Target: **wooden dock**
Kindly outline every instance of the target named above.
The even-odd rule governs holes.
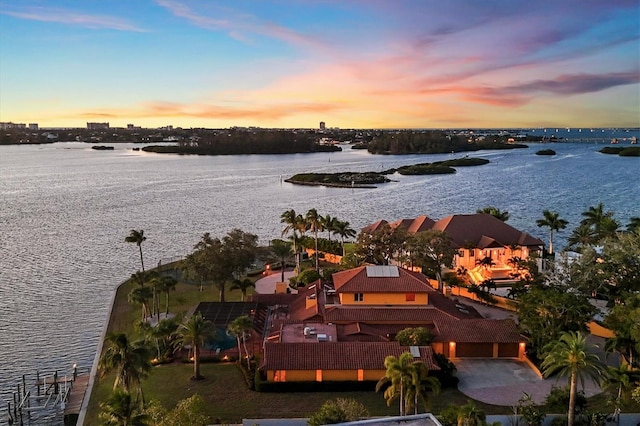
[[[68,416],[79,415],[82,404],[89,382],[90,374],[83,374],[76,377],[70,390],[65,404],[64,415],[66,417]]]

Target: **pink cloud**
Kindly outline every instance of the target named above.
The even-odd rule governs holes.
[[[41,7],[33,7],[22,10],[12,10],[0,9],[0,14],[2,14],[22,19],[33,20],[44,22],[48,22],[79,26],[91,29],[108,29],[120,31],[137,32],[145,32],[147,31],[131,23],[116,17],[101,15],[95,15],[83,14],[61,9],[57,9]]]
[[[263,22],[253,15],[225,9],[225,15],[233,16],[233,19],[218,19],[203,15],[192,10],[183,3],[173,0],[155,0],[157,4],[163,7],[177,17],[183,18],[200,27],[216,31],[224,30],[231,37],[240,41],[247,42],[247,34],[254,34],[265,36],[284,41],[293,45],[298,45],[316,48],[323,47],[327,47],[320,40],[300,33],[280,25],[270,22]]]

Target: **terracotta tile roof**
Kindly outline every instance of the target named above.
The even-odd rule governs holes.
[[[422,293],[433,292],[433,289],[428,285],[424,276],[414,273],[402,268],[396,267],[399,273],[399,277],[373,277],[367,276],[367,270],[365,266],[333,274],[333,281],[335,289],[338,293],[361,293]]]
[[[438,324],[439,334],[435,336],[434,341],[454,341],[460,343],[512,343],[525,342],[526,338],[519,333],[515,322],[509,319],[500,320],[486,319],[468,319],[470,320],[447,321]]]
[[[264,350],[264,360],[261,368],[268,370],[355,370],[362,369],[367,370],[384,369],[384,361],[387,356],[392,355],[398,357],[404,352],[409,352],[409,347],[400,345],[396,342],[322,342],[317,344],[295,343],[266,343]],[[431,347],[420,347],[420,358],[415,359],[422,361],[430,370],[440,370],[433,358],[433,352]]]
[[[338,341],[389,341],[389,335],[395,335],[400,331],[408,327],[407,325],[401,324],[378,324],[356,323],[350,323],[352,324],[339,325],[337,326],[338,336]],[[435,325],[426,323],[419,325],[430,330],[435,334],[437,331]]]
[[[368,234],[373,233],[379,229],[388,224],[389,223],[385,220],[380,220],[368,225],[361,229],[361,232],[370,233]]]
[[[431,306],[413,306],[409,307],[399,306],[361,306],[339,305],[341,306],[328,307],[325,312],[325,321],[335,323],[349,323],[358,322],[372,324],[402,324],[407,326],[427,324],[440,320],[449,320],[455,318]]]
[[[396,221],[389,224],[391,228],[395,229],[397,228],[401,228],[408,229],[411,225],[413,223],[414,219],[400,219]]]
[[[436,222],[426,216],[422,215],[414,219],[411,224],[407,229],[410,233],[414,233],[421,232],[431,229]]]
[[[482,238],[491,238],[501,245],[506,246],[513,244],[523,246],[543,246],[544,244],[541,240],[516,229],[494,217],[488,214],[471,214],[469,215],[452,215],[444,218],[438,221],[433,225],[433,229],[443,231],[447,233],[457,247],[461,247],[469,243],[474,243],[478,248]]]

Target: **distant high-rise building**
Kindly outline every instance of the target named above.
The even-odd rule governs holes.
[[[92,130],[109,129],[109,123],[107,122],[102,123],[94,122],[87,122],[87,129]]]
[[[29,127],[30,130],[36,130],[36,132],[39,128],[38,123],[29,123],[28,127]]]
[[[320,130],[324,130],[326,129],[326,125],[324,121],[321,121],[319,126]]]

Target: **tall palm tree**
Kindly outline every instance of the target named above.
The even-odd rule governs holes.
[[[308,210],[305,216],[306,230],[310,231],[314,234],[315,244],[315,267],[316,271],[319,271],[318,238],[318,232],[324,231],[322,216],[320,216],[315,208]]]
[[[590,377],[594,382],[599,383],[603,375],[605,368],[597,355],[589,351],[586,339],[581,333],[577,332],[562,332],[558,341],[553,342],[547,355],[541,364],[544,376],[548,377],[556,373],[569,378],[570,388],[570,396],[568,410],[568,426],[573,426],[575,419],[575,409],[577,389],[577,383],[579,379],[584,388],[584,377]]]
[[[240,290],[242,294],[242,301],[245,301],[247,294],[248,289],[253,287],[254,289],[255,287],[255,282],[247,278],[243,279],[245,280],[234,279],[230,288],[230,290]]]
[[[159,284],[158,288],[160,292],[165,293],[166,297],[165,317],[167,317],[169,313],[169,296],[170,292],[176,289],[177,284],[177,280],[170,276],[162,276],[159,280]]]
[[[236,336],[238,347],[240,357],[242,352],[241,353],[240,343],[242,342],[245,351],[247,364],[247,369],[250,369],[250,362],[249,353],[247,349],[246,342],[246,337],[251,331],[253,327],[253,322],[252,318],[247,315],[242,315],[237,317],[228,325],[227,330]]]
[[[209,337],[213,336],[215,331],[212,322],[204,319],[202,315],[198,312],[181,325],[178,330],[179,342],[182,347],[190,344],[193,350],[194,374],[191,379],[194,380],[200,380],[204,378],[200,373],[200,350],[204,345]]]
[[[142,340],[131,342],[125,333],[111,333],[107,335],[105,340],[106,348],[99,360],[99,367],[102,378],[114,370],[116,374],[113,389],[121,386],[124,392],[130,393],[135,388],[140,396],[140,402],[144,404],[144,401],[140,384],[142,379],[147,376],[151,368],[150,360],[153,356],[152,349]]]
[[[100,419],[104,425],[113,426],[145,426],[150,425],[148,416],[143,412],[139,403],[131,398],[130,393],[119,390],[115,390],[105,402],[100,403],[101,412],[99,414]]]
[[[554,231],[559,231],[566,228],[568,221],[564,220],[559,217],[559,213],[548,210],[543,210],[543,218],[536,221],[537,227],[547,227],[550,229],[549,244],[549,253],[553,255],[553,235]]]
[[[142,269],[143,273],[145,271],[143,258],[143,254],[141,246],[144,241],[146,241],[146,237],[144,235],[144,230],[136,230],[132,229],[129,235],[125,238],[125,242],[130,243],[134,243],[138,246],[139,250],[140,257]]]
[[[146,321],[148,312],[148,302],[152,297],[152,289],[149,287],[137,287],[132,289],[128,296],[128,302],[141,305],[142,311],[142,321]]]
[[[284,282],[285,276],[284,278],[284,273],[286,265],[286,259],[290,256],[292,252],[292,248],[290,243],[281,240],[273,240],[271,247],[271,250],[276,257],[280,260],[282,266],[281,271],[281,282]]]
[[[334,230],[334,226],[337,221],[337,218],[330,216],[332,215],[327,214],[326,216],[322,216],[320,217],[322,225],[323,230],[324,230],[328,232],[328,238],[329,244],[331,241],[331,235]]]
[[[357,235],[356,231],[350,227],[350,223],[347,221],[338,221],[334,225],[334,233],[341,238],[342,254],[343,258],[345,255],[345,248],[344,244],[346,238],[352,238]]]
[[[376,391],[379,391],[384,385],[389,384],[384,393],[388,406],[394,399],[399,398],[399,413],[402,417],[406,414],[405,407],[405,393],[411,378],[411,364],[413,361],[413,355],[409,352],[404,352],[398,357],[390,355],[385,358],[384,364],[386,371],[384,376],[376,383]]]
[[[428,375],[429,371],[428,367],[421,361],[416,361],[411,364],[410,369],[411,380],[408,384],[405,399],[408,412],[413,406],[414,414],[418,414],[418,406],[421,402],[426,410],[429,406],[429,402],[428,398],[429,392],[436,394],[440,393],[440,383],[438,379]]]
[[[508,211],[501,211],[500,209],[493,206],[488,206],[477,210],[476,213],[483,214],[487,214],[491,215],[504,222],[508,221],[510,215]]]
[[[305,221],[301,214],[296,214],[295,210],[291,209],[281,213],[281,223],[285,223],[286,225],[282,232],[281,236],[286,236],[290,231],[292,234],[293,249],[295,257],[296,267],[296,271],[300,272],[300,259],[297,245],[298,237],[305,231]]]

